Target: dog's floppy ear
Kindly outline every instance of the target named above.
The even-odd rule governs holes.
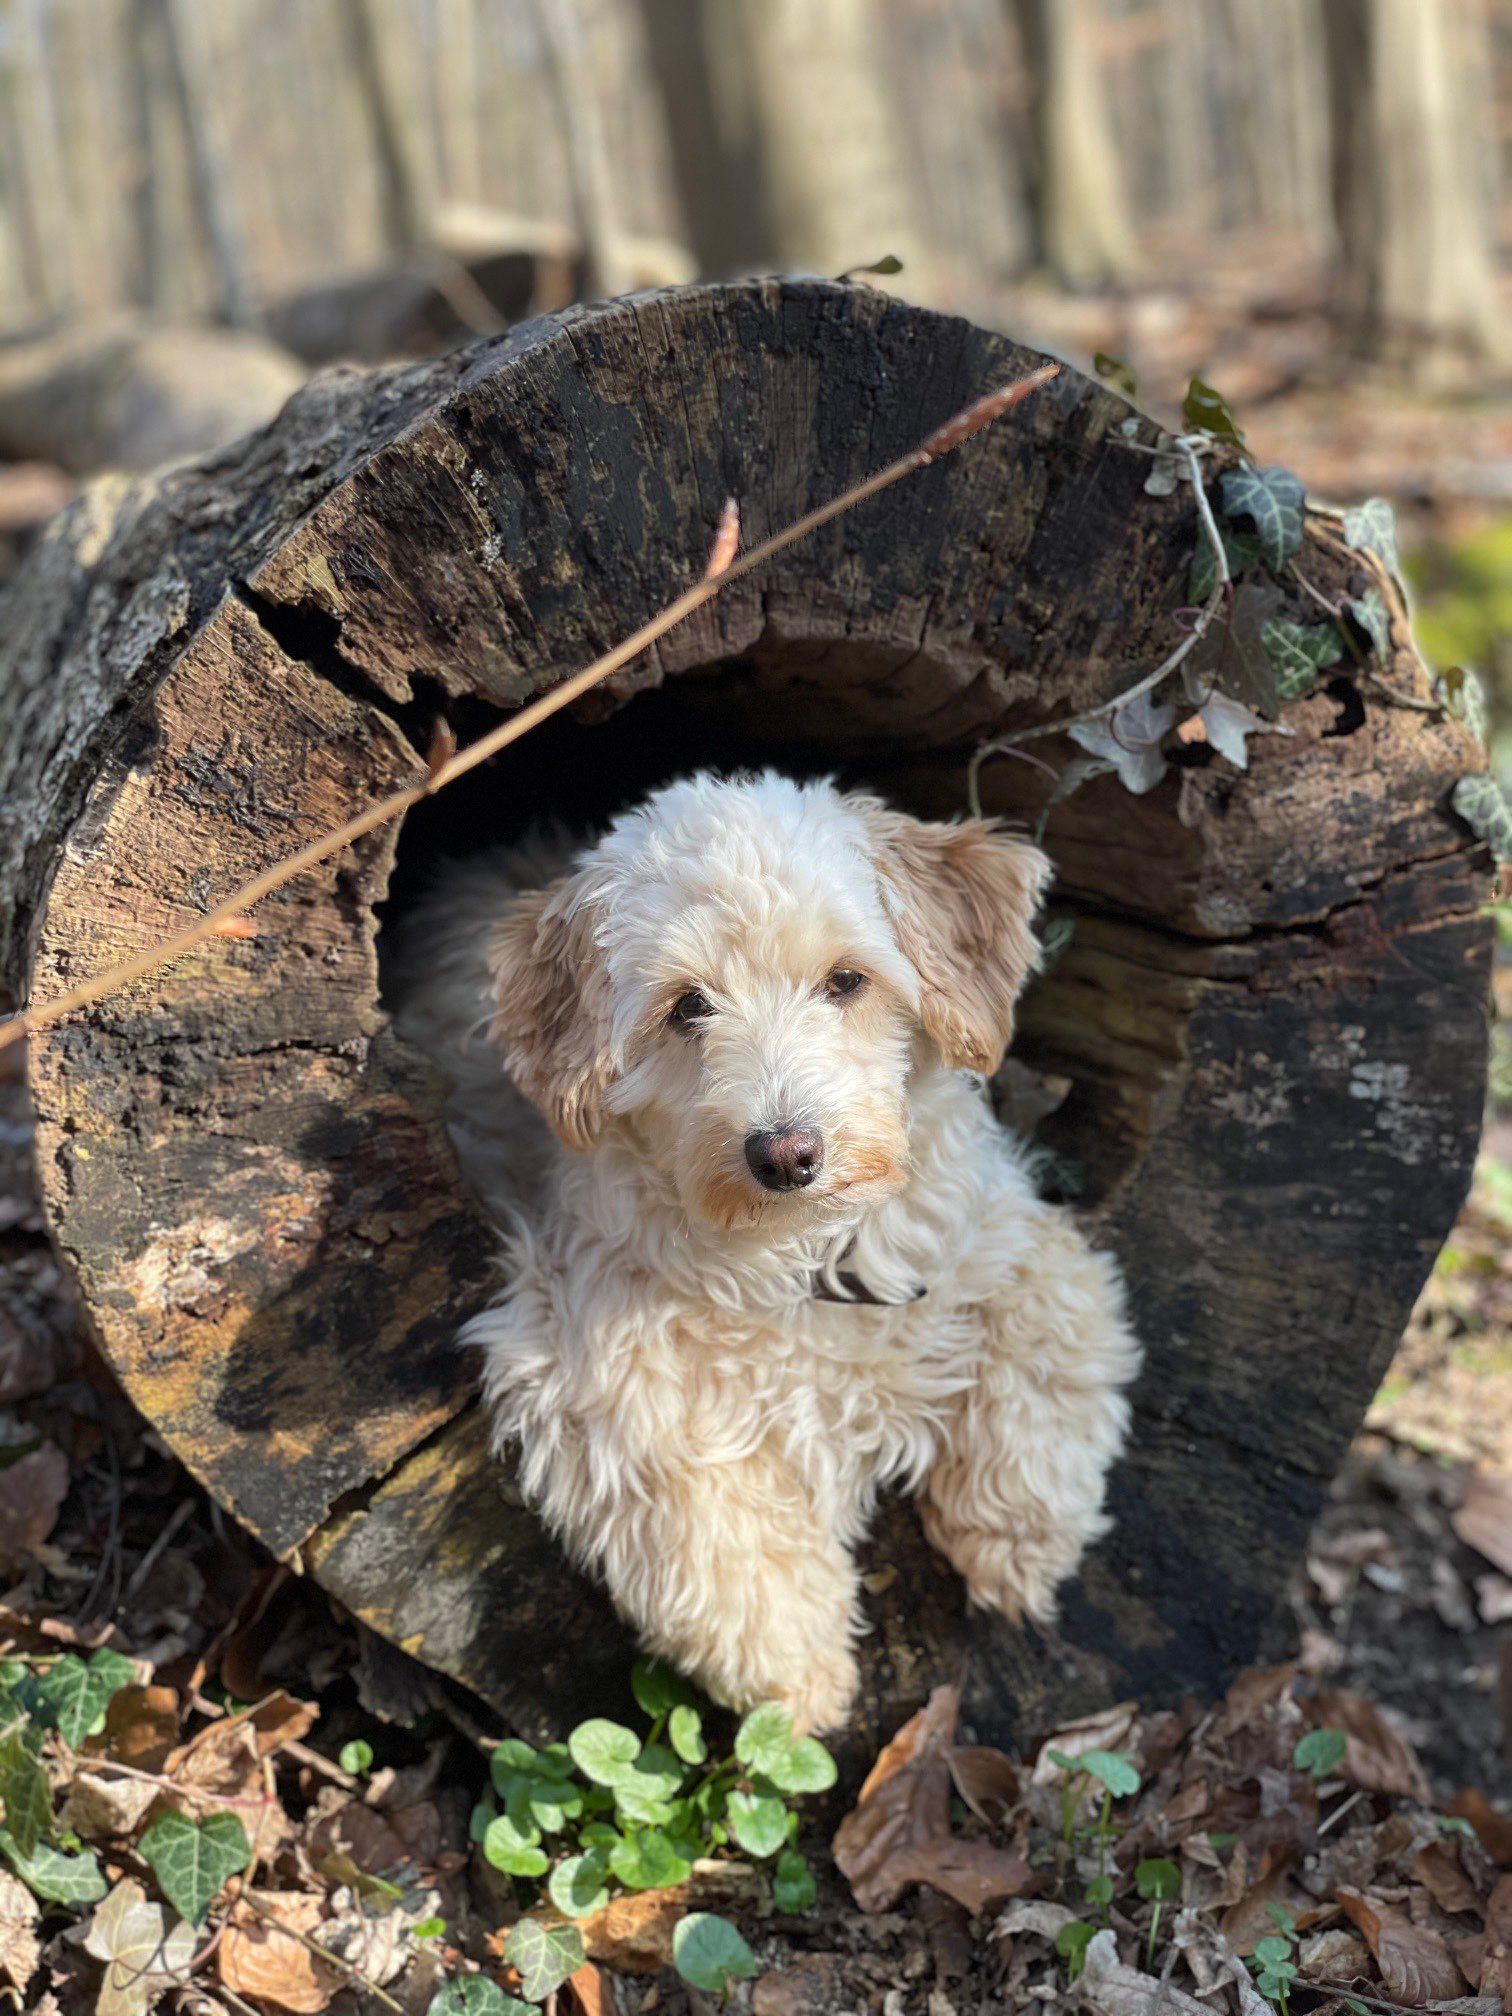
[[[883,897],[902,950],[921,979],[921,1021],[949,1066],[990,1074],[998,1068],[1012,1034],[1015,1001],[1039,954],[1032,922],[1052,867],[1041,850],[979,818],[951,824],[928,822],[879,806],[867,813]]]
[[[604,1097],[616,1074],[611,1045],[608,975],[584,905],[576,901],[578,877],[569,877],[518,898],[490,939],[487,962],[496,1006],[489,1033],[504,1052],[507,1071],[567,1147],[591,1147],[604,1121]]]

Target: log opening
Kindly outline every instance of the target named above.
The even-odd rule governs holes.
[[[493,1243],[459,1186],[432,1073],[394,1038],[380,1004],[381,906],[401,910],[434,853],[507,837],[541,809],[588,821],[699,762],[835,770],[927,815],[963,810],[967,756],[980,737],[1105,702],[1169,652],[1198,534],[1190,491],[1151,497],[1126,405],[1071,371],[988,435],[731,589],[589,706],[414,813],[399,836],[382,833],[260,906],[256,940],[216,943],[47,1035],[31,1060],[48,1212],[92,1324],[132,1397],[227,1507],[393,1640],[475,1688],[530,1736],[616,1705],[630,1655],[601,1595],[566,1570],[487,1455],[453,1332],[487,1288]],[[0,881],[13,889],[0,934],[14,984],[44,996],[166,932],[365,799],[415,775],[438,711],[465,734],[575,669],[697,573],[723,497],[739,497],[749,541],[905,449],[966,400],[1037,361],[1003,340],[855,287],[764,280],[653,296],[551,319],[431,366],[316,381],[265,433],[205,464],[86,495],[17,582],[0,682]],[[940,1678],[967,1675],[967,1714],[987,1736],[1120,1690],[1153,1699],[1217,1687],[1257,1646],[1325,1488],[1465,1189],[1477,1134],[1485,1045],[1485,859],[1445,808],[1454,779],[1483,760],[1455,721],[1382,704],[1349,679],[1286,708],[1288,734],[1255,738],[1247,774],[1198,752],[1145,798],[1100,778],[1055,808],[1046,837],[1075,937],[1025,1003],[1021,1054],[1073,1083],[1045,1138],[1088,1168],[1087,1207],[1126,1268],[1148,1357],[1132,1447],[1112,1486],[1117,1522],[1047,1637],[964,1616],[957,1581],[895,1504],[868,1543],[873,1617],[858,1745]],[[1025,765],[1000,761],[982,775],[988,810],[1037,818],[1047,784]],[[1351,561],[1313,541],[1302,558],[1326,588],[1351,586]],[[1422,692],[1426,675],[1400,635],[1389,676]]]

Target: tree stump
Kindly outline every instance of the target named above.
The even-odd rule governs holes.
[[[451,1339],[489,1285],[492,1242],[458,1183],[431,1071],[393,1036],[380,1001],[380,921],[435,850],[506,835],[547,810],[586,818],[701,760],[835,769],[925,813],[963,808],[967,756],[984,737],[1104,703],[1168,655],[1199,532],[1192,489],[1146,494],[1155,425],[1070,369],[986,435],[738,584],[560,725],[259,906],[254,940],[218,940],[36,1040],[31,1061],[47,1212],[102,1347],[137,1405],[231,1514],[396,1644],[466,1683],[533,1738],[622,1701],[631,1647],[600,1592],[568,1570],[487,1453],[470,1370]],[[667,292],[547,319],[429,365],[314,380],[269,428],[207,462],[87,491],[31,557],[12,595],[0,685],[0,946],[17,993],[43,999],[170,931],[371,796],[416,776],[437,713],[467,735],[567,675],[698,575],[724,497],[739,498],[748,543],[897,454],[970,398],[1039,361],[1012,343],[857,286],[770,280]],[[1255,1652],[1318,1504],[1464,1194],[1477,1137],[1486,1039],[1486,856],[1446,806],[1454,779],[1484,760],[1464,727],[1350,672],[1285,708],[1285,733],[1253,738],[1247,774],[1199,749],[1145,798],[1105,776],[1054,807],[1047,830],[1072,946],[1027,998],[1020,1053],[1073,1083],[1046,1136],[1087,1166],[1086,1212],[1125,1265],[1148,1358],[1131,1445],[1112,1486],[1117,1525],[1069,1593],[1057,1636],[966,1615],[959,1585],[900,1502],[886,1507],[868,1549],[871,1616],[859,1742],[942,1678],[966,1677],[966,1714],[985,1737],[1107,1697],[1211,1691]],[[1050,787],[1033,765],[996,760],[983,773],[988,809],[1036,819]],[[1368,585],[1360,556],[1310,530],[1302,570],[1331,596]],[[1398,629],[1388,680],[1421,701],[1429,680]]]

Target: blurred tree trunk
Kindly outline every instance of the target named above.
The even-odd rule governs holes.
[[[236,170],[218,123],[219,106],[215,65],[200,38],[211,23],[184,0],[157,0],[169,90],[173,96],[188,150],[194,204],[215,277],[216,307],[223,319],[235,326],[255,327],[258,313],[233,192]]]
[[[1339,247],[1339,306],[1353,336],[1368,353],[1441,370],[1494,357],[1500,348],[1488,209],[1477,175],[1478,152],[1490,139],[1474,129],[1475,82],[1463,37],[1475,20],[1455,20],[1446,0],[1330,0],[1324,9],[1333,135],[1333,200]]]
[[[381,206],[385,236],[392,249],[405,250],[427,242],[435,203],[435,167],[421,115],[417,51],[406,46],[405,26],[392,0],[344,0],[354,66],[368,114],[381,190]]]
[[[1035,202],[1041,258],[1070,287],[1094,287],[1126,278],[1134,266],[1134,237],[1125,197],[1125,177],[1115,150],[1104,97],[1097,40],[1098,12],[1093,0],[1014,0],[1024,54],[1035,92]]]
[[[585,26],[574,0],[530,0],[530,15],[539,33],[554,111],[562,134],[573,216],[584,254],[583,292],[591,298],[628,292],[634,283],[624,253],[624,237],[606,143],[603,109],[586,43]]]
[[[703,269],[718,274],[765,265],[833,274],[894,252],[904,263],[909,295],[928,297],[930,259],[881,60],[882,21],[870,0],[646,0],[641,0],[649,45],[661,88],[690,236]]]

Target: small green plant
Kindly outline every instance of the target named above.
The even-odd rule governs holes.
[[[1135,1871],[1136,1888],[1141,1898],[1155,1904],[1148,1936],[1147,1960],[1153,1962],[1158,1929],[1164,1904],[1180,1896],[1181,1876],[1178,1867],[1167,1858],[1147,1858],[1139,1862]]]
[[[1275,1934],[1259,1941],[1254,1950],[1256,1969],[1256,1984],[1259,1991],[1283,2016],[1290,2016],[1289,1993],[1298,1971],[1295,1959],[1297,1940],[1295,1921],[1290,1913],[1272,1903],[1267,1905],[1267,1912],[1278,1929]]]
[[[1346,1754],[1347,1740],[1343,1732],[1334,1728],[1320,1728],[1308,1732],[1296,1744],[1292,1760],[1295,1768],[1311,1774],[1315,1780],[1322,1780],[1338,1769]]]
[[[1068,1961],[1068,1979],[1072,1984],[1078,1979],[1084,1967],[1087,1948],[1096,1934],[1097,1927],[1085,1921],[1072,1920],[1061,1928],[1055,1939],[1056,1951]]]
[[[1067,1774],[1062,1794],[1061,1817],[1062,1840],[1070,1846],[1079,1838],[1089,1838],[1097,1845],[1098,1871],[1085,1887],[1084,1900],[1101,1913],[1105,1924],[1114,1889],[1108,1851],[1118,1831],[1112,1816],[1112,1800],[1137,1794],[1142,1781],[1132,1757],[1126,1753],[1092,1749],[1074,1756],[1055,1749],[1048,1752],[1049,1761]],[[1095,1786],[1103,1788],[1098,1818],[1088,1828],[1077,1827],[1077,1815],[1084,1792]]]
[[[371,1770],[374,1760],[374,1751],[367,1741],[359,1738],[347,1742],[340,1750],[338,1760],[341,1769],[354,1777],[363,1777]]]
[[[833,1786],[837,1770],[827,1751],[813,1738],[796,1738],[787,1711],[772,1703],[758,1708],[741,1721],[730,1754],[711,1757],[701,1706],[691,1687],[660,1662],[641,1661],[631,1674],[634,1697],[651,1724],[644,1737],[617,1721],[594,1717],[572,1730],[565,1741],[537,1749],[517,1738],[504,1739],[492,1752],[490,1789],[473,1813],[472,1835],[493,1867],[544,1894],[569,1922],[593,1915],[617,1892],[667,1888],[686,1880],[696,1859],[731,1849],[771,1866],[774,1903],[786,1914],[806,1910],[816,1894],[813,1874],[794,1844],[800,1820],[792,1801]],[[692,1985],[716,1994],[755,1966],[736,1927],[710,1913],[695,1913],[682,1921],[673,1944],[676,1964]],[[549,1927],[527,1915],[509,1936],[530,1959],[530,1970],[506,1947],[529,2001],[551,1994],[580,1939],[573,1925]]]

